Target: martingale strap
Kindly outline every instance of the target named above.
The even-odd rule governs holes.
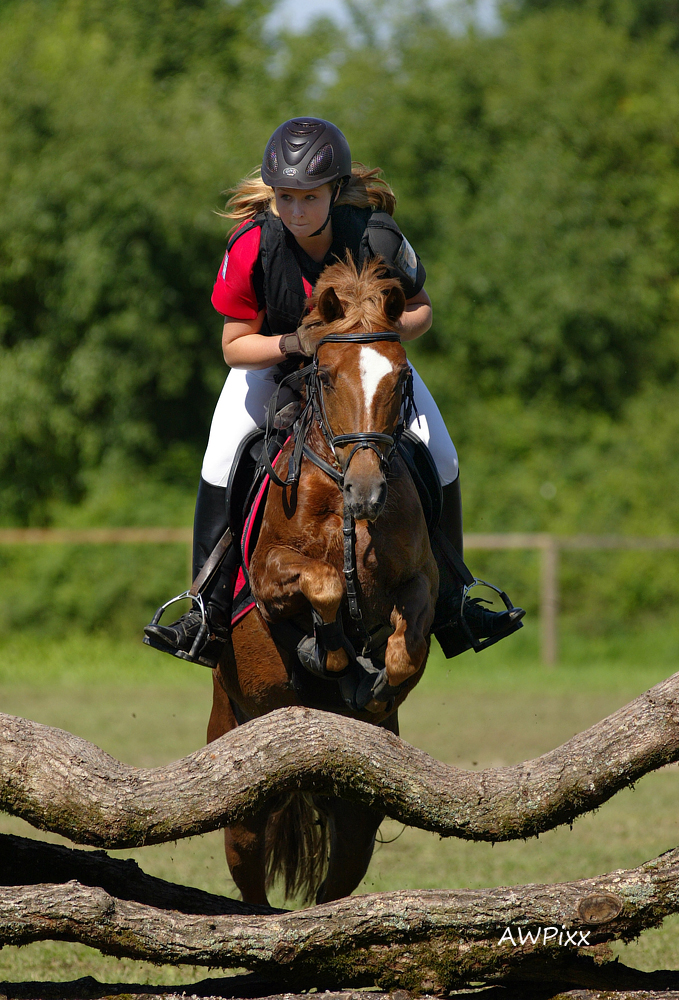
[[[348,604],[351,618],[361,626],[365,638],[367,634],[363,625],[363,617],[360,607],[356,576],[355,541],[355,521],[345,504],[343,516],[343,570],[346,583]]]

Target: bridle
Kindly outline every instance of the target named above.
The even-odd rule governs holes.
[[[370,430],[335,435],[330,426],[327,416],[322,380],[319,373],[318,348],[327,343],[351,343],[400,342],[400,335],[395,332],[360,332],[343,334],[329,334],[318,341],[312,363],[283,378],[269,404],[266,427],[266,442],[270,441],[275,432],[274,424],[280,390],[286,386],[297,392],[305,385],[307,393],[305,406],[292,428],[294,443],[286,480],[280,478],[268,459],[268,448],[264,449],[263,460],[270,478],[281,488],[297,485],[300,475],[302,454],[337,482],[341,489],[353,456],[360,450],[371,449],[377,454],[382,472],[386,474],[397,451],[399,442],[415,411],[413,392],[412,372],[409,368],[402,390],[401,412],[393,435]],[[336,463],[334,467],[317,454],[305,441],[314,419]],[[344,463],[340,461],[336,449],[354,444]],[[385,456],[383,449],[385,445],[389,450]]]
[[[327,418],[322,380],[319,374],[318,348],[327,343],[355,343],[366,344],[389,341],[401,343],[400,335],[395,332],[359,332],[343,334],[328,334],[317,342],[312,362],[282,379],[269,404],[262,461],[270,478],[281,488],[298,486],[303,455],[336,482],[341,491],[351,460],[360,450],[371,449],[377,454],[383,474],[387,473],[397,452],[400,439],[416,410],[414,401],[412,372],[410,368],[402,387],[401,406],[398,421],[393,434],[371,431],[358,431],[346,434],[334,434]],[[306,404],[292,428],[293,449],[289,459],[287,476],[284,481],[274,469],[269,453],[269,443],[275,433],[275,418],[280,390],[285,387],[298,391],[306,385]],[[358,624],[368,642],[370,638],[363,625],[356,582],[355,541],[355,521],[345,502],[343,516],[344,560],[343,568],[346,582],[350,616]],[[306,441],[313,422],[318,426],[335,461],[333,466],[316,453]],[[340,460],[336,449],[354,444],[343,464]]]
[[[402,434],[410,419],[414,405],[412,389],[412,373],[409,367],[406,382],[403,386],[401,412],[394,434],[371,431],[363,431],[334,435],[328,421],[323,390],[323,383],[318,372],[318,357],[316,352],[308,385],[313,412],[319,427],[339,469],[330,468],[329,474],[343,487],[344,479],[352,459],[359,450],[372,449],[377,455],[383,475],[388,472]],[[392,332],[370,332],[347,334],[330,334],[320,340],[316,349],[326,343],[369,343],[389,341],[400,343],[400,335]],[[338,458],[336,449],[354,444],[343,465]],[[307,445],[304,449],[305,456],[317,465],[319,457]],[[383,445],[389,448],[386,456],[382,449]]]

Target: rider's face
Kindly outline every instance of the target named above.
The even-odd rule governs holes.
[[[283,223],[297,239],[309,237],[321,227],[327,218],[333,188],[329,182],[319,187],[308,190],[303,190],[291,188],[275,188],[275,201],[277,210]]]

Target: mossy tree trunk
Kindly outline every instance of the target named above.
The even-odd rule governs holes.
[[[515,980],[596,987],[635,984],[635,973],[611,963],[602,967],[596,949],[613,940],[629,940],[679,909],[679,848],[638,868],[570,883],[475,890],[402,891],[350,897],[300,911],[251,914],[237,911],[238,904],[205,894],[202,904],[212,912],[200,913],[200,900],[190,902],[187,913],[134,901],[127,877],[123,887],[128,899],[117,898],[115,872],[109,880],[110,891],[73,880],[65,883],[6,886],[0,889],[0,944],[18,945],[45,939],[79,941],[109,954],[164,963],[180,963],[229,968],[244,967],[270,977],[283,988],[342,988],[367,986],[439,993],[477,981],[506,983]],[[178,893],[174,905],[183,904]]]

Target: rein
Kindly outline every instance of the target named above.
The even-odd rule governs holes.
[[[371,449],[377,454],[382,472],[386,474],[397,451],[399,442],[416,409],[413,394],[412,374],[410,370],[402,391],[401,413],[394,434],[366,431],[334,435],[327,418],[322,382],[319,376],[318,348],[327,343],[358,343],[365,344],[383,341],[400,342],[400,335],[395,332],[362,332],[364,333],[329,334],[321,339],[316,346],[312,362],[282,379],[269,403],[262,460],[269,476],[280,488],[297,487],[301,471],[301,461],[304,456],[336,482],[341,491],[344,486],[344,477],[355,454],[362,449]],[[275,471],[270,458],[268,445],[274,432],[274,424],[280,389],[287,387],[298,392],[305,384],[307,391],[307,401],[292,430],[294,445],[289,461],[287,477],[284,481]],[[359,625],[367,644],[371,638],[364,627],[357,586],[355,551],[355,520],[344,503],[343,518],[343,565],[350,616]],[[310,428],[315,420],[334,458],[335,467],[316,454],[306,441]],[[337,456],[336,448],[354,443],[343,467]],[[380,446],[390,446],[386,457]]]

